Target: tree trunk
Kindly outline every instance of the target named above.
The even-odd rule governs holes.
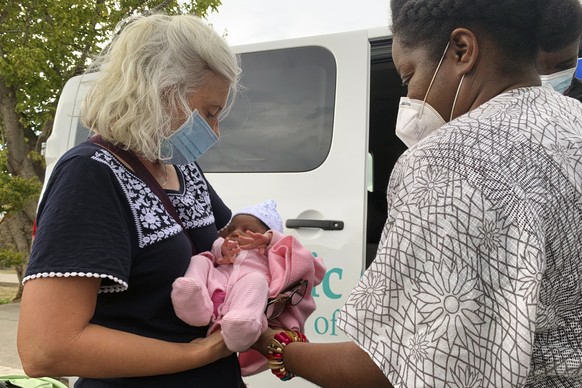
[[[0,76],[0,116],[3,122],[5,139],[8,152],[8,169],[11,174],[28,178],[38,177],[35,173],[32,163],[27,157],[29,149],[26,144],[24,137],[24,129],[20,123],[18,115],[16,112],[16,92],[7,86],[4,78]]]
[[[35,171],[32,161],[28,158],[29,148],[24,138],[24,129],[20,123],[16,108],[16,93],[6,85],[4,78],[0,77],[0,111],[8,155],[8,170],[11,175],[39,179]],[[32,239],[32,228],[36,212],[37,200],[29,200],[21,211],[16,211],[5,216],[0,225],[3,230],[0,234],[0,246],[10,247],[23,255],[26,259],[23,264],[15,266],[20,283],[28,261]],[[20,284],[17,299],[21,298],[22,288]]]
[[[24,254],[25,258],[25,262],[14,266],[19,280],[19,289],[15,301],[20,300],[22,292],[22,280],[28,260],[31,245],[32,227],[32,223],[25,211],[21,211],[12,213],[4,218],[0,224],[0,245],[13,249],[18,252]],[[32,205],[34,201],[30,201]]]

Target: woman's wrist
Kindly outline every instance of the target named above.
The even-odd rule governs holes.
[[[277,333],[282,330],[274,330],[270,328],[269,328],[264,332],[262,333],[257,341],[252,347],[252,348],[260,353],[267,358],[268,354],[267,347],[270,341],[274,336]]]
[[[209,335],[210,337],[214,336],[214,340],[210,349],[211,352],[215,355],[217,360],[231,355],[233,353],[226,345],[220,331],[216,331]]]
[[[291,331],[285,330],[277,333],[271,338],[266,348],[267,353],[268,365],[274,375],[284,381],[290,380],[296,375],[287,369],[284,362],[284,355],[287,347],[290,343],[297,342],[308,342],[306,336],[302,333],[298,331]]]
[[[216,361],[232,354],[233,352],[228,349],[219,331],[211,334],[206,337],[193,340],[189,345],[190,359],[194,364],[191,368],[197,368]]]

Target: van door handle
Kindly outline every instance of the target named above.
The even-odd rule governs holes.
[[[335,220],[325,220],[303,219],[288,219],[286,222],[286,228],[319,228],[325,230],[343,230],[344,226],[344,222]]]

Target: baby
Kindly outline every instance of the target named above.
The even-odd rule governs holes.
[[[229,224],[219,232],[219,237],[214,243],[211,252],[206,252],[193,256],[185,275],[175,280],[171,296],[174,308],[178,317],[192,326],[204,326],[210,324],[209,333],[220,329],[226,345],[231,351],[247,353],[238,355],[243,375],[249,375],[261,371],[266,365],[266,359],[249,349],[268,326],[267,319],[272,320],[272,326],[303,331],[305,320],[315,309],[315,302],[311,295],[312,288],[320,283],[325,273],[325,268],[321,259],[315,257],[292,236],[283,234],[283,225],[274,200],[270,200],[241,210],[234,214]]]

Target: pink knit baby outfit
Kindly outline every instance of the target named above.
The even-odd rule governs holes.
[[[233,264],[217,265],[221,258],[221,247],[224,239],[220,238],[215,241],[211,251],[193,256],[185,275],[173,283],[172,300],[177,316],[191,326],[204,326],[211,323],[209,333],[220,328],[226,345],[232,351],[240,352],[239,359],[243,375],[248,376],[266,369],[266,359],[256,351],[247,349],[257,341],[260,334],[269,327],[264,312],[268,298],[276,298],[287,286],[300,279],[308,280],[308,286],[303,300],[297,306],[288,306],[280,316],[272,322],[272,326],[283,327],[303,331],[305,321],[315,309],[315,302],[311,294],[312,287],[320,283],[325,273],[325,268],[321,259],[315,257],[292,236],[282,234],[282,225],[280,218],[260,216],[265,209],[262,205],[257,212],[250,208],[236,214],[250,214],[258,217],[270,227],[275,227],[280,230],[271,230],[273,237],[265,255],[261,255],[257,250],[243,250],[237,256]]]

